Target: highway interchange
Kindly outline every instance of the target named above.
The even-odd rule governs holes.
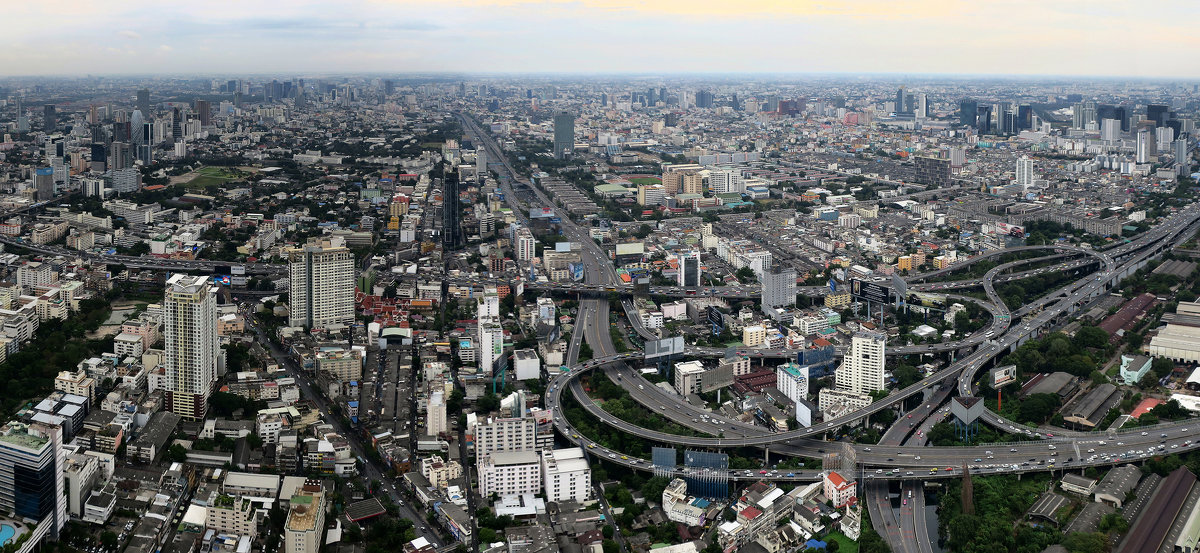
[[[962,296],[963,301],[977,301],[994,316],[990,327],[956,342],[935,345],[934,351],[964,351],[950,366],[855,413],[795,431],[777,432],[724,418],[688,405],[681,397],[653,385],[624,362],[641,362],[641,353],[616,354],[608,328],[608,298],[581,295],[579,315],[568,356],[568,369],[553,377],[547,387],[546,406],[555,412],[555,426],[562,435],[601,459],[642,470],[653,470],[650,462],[619,451],[611,451],[578,432],[562,414],[563,394],[571,390],[574,399],[604,424],[659,444],[715,449],[760,446],[779,453],[817,457],[841,445],[819,439],[883,409],[902,407],[902,400],[948,385],[939,398],[901,415],[899,433],[908,437],[903,424],[913,422],[912,428],[924,427],[930,413],[945,413],[945,400],[952,392],[970,396],[980,371],[1025,341],[1050,329],[1165,250],[1195,233],[1199,213],[1194,205],[1131,241],[1106,250],[1091,250],[1066,246],[1040,247],[1066,254],[1091,256],[1052,270],[1076,270],[1099,265],[1096,271],[1010,313],[993,288],[998,276],[1015,266],[1043,258],[1024,259],[996,266],[979,280],[990,302]],[[864,479],[924,479],[960,476],[963,465],[978,473],[1029,472],[1121,463],[1168,451],[1175,452],[1200,447],[1190,436],[1189,424],[1200,428],[1200,420],[1181,421],[1129,432],[1089,433],[1026,429],[989,412],[984,421],[1006,431],[1027,431],[1036,441],[963,447],[928,447],[923,444],[854,446]],[[709,437],[680,436],[634,426],[610,416],[584,394],[577,378],[595,369],[603,369],[646,408]],[[626,291],[615,279],[615,272],[604,254],[580,227],[563,218],[563,234],[584,247],[585,284],[594,289]],[[734,480],[812,481],[820,477],[817,471],[730,470],[727,475]],[[490,137],[469,125],[478,142],[489,148],[492,159],[505,160]],[[506,187],[517,177],[504,160],[495,164]],[[589,344],[595,357],[580,364],[576,362],[581,340]],[[723,355],[725,350],[691,347],[688,355]],[[888,355],[918,353],[928,345],[889,349]],[[747,351],[762,357],[785,357],[794,351]],[[914,281],[946,274],[965,265],[918,276]],[[972,258],[968,263],[1020,249],[1011,248]],[[534,186],[529,187],[545,205],[554,205]],[[715,287],[698,291],[672,290],[687,295],[704,295]],[[911,289],[920,289],[945,283],[914,284]],[[1029,275],[1045,273],[1045,267],[1023,273]],[[636,330],[641,324],[634,316],[630,321]],[[683,466],[672,469],[683,475]]]

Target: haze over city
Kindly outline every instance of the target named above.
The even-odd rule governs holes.
[[[1111,0],[964,2],[942,0],[839,2],[778,0],[761,2],[596,0],[560,1],[508,0],[352,0],[345,2],[242,2],[164,3],[141,0],[113,3],[56,0],[44,2],[10,2],[5,8],[6,32],[0,38],[0,75],[131,74],[329,72],[646,73],[867,73],[1063,75],[1200,78],[1200,37],[1190,28],[1200,14],[1200,4],[1184,0],[1125,1]]]

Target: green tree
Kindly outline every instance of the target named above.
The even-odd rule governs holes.
[[[1083,347],[1101,349],[1107,346],[1109,337],[1108,333],[1098,327],[1097,326],[1084,326],[1076,333],[1075,338],[1076,343]]]
[[[186,461],[188,452],[186,448],[179,444],[172,444],[166,453],[167,459],[173,462],[182,462]]]
[[[1106,535],[1101,533],[1087,533],[1075,532],[1065,536],[1062,541],[1062,545],[1071,553],[1105,553],[1108,549]]]
[[[100,539],[101,543],[106,549],[115,550],[118,545],[118,535],[112,531],[106,530],[100,534]]]
[[[1161,379],[1171,374],[1175,367],[1174,362],[1167,358],[1157,357],[1152,360],[1151,370],[1155,376]]]

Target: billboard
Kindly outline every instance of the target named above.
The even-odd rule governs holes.
[[[584,265],[581,261],[577,263],[568,263],[568,271],[572,280],[576,282],[584,281]]]
[[[852,279],[850,282],[852,295],[856,298],[870,302],[881,303],[889,303],[891,298],[891,288],[884,283],[868,281],[860,279]]]
[[[910,292],[907,298],[907,304],[911,306],[918,306],[939,309],[945,309],[947,299],[945,295],[919,292]]]
[[[617,243],[615,249],[615,254],[619,256],[626,255],[641,255],[645,253],[644,242],[627,242],[625,243]]]
[[[684,353],[684,341],[682,336],[676,336],[645,342],[645,359],[650,360]]]
[[[892,287],[896,294],[896,298],[903,298],[907,297],[907,283],[899,274],[892,274]]]
[[[1007,224],[1009,223],[998,222],[996,224],[998,231],[1002,234],[1006,234],[1017,237],[1023,237],[1025,234],[1025,230],[1023,226]]]
[[[991,382],[992,389],[997,389],[1016,380],[1016,365],[1007,365],[990,370]]]

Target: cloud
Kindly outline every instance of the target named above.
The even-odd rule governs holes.
[[[117,33],[118,35],[131,40],[138,40],[142,38],[140,34],[134,31],[130,30],[122,30]]]

